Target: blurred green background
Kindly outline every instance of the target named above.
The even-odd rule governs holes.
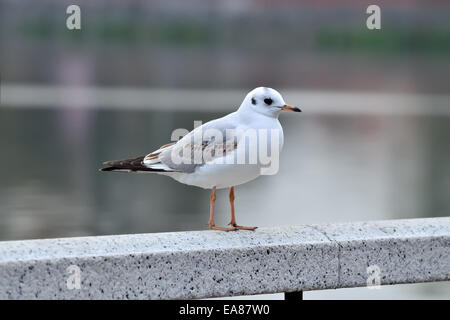
[[[277,176],[264,176],[236,189],[237,220],[241,224],[263,226],[405,218],[448,216],[450,209],[450,1],[444,1],[275,1],[266,0],[122,1],[75,1],[81,8],[82,30],[66,29],[66,9],[73,1],[57,0],[0,0],[0,240],[191,230],[206,229],[208,219],[209,191],[180,184],[166,177],[154,175],[109,174],[97,172],[103,161],[145,154],[168,142],[174,128],[192,129],[194,120],[206,121],[222,116],[238,107],[247,92],[258,86],[269,86],[281,91],[288,103],[300,106],[304,112],[300,115],[283,115],[279,118],[285,130],[285,146],[281,156],[281,167]],[[450,286],[446,283],[369,290],[365,288],[311,293],[310,297],[356,298],[450,298]],[[368,30],[366,8],[370,3],[381,6],[381,30]],[[226,224],[229,218],[227,193],[218,192],[217,223]]]

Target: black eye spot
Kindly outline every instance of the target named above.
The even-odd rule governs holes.
[[[251,102],[253,105],[256,105],[256,101],[254,97],[253,99],[252,97]]]
[[[264,98],[264,102],[268,105],[271,105],[273,101],[271,98],[267,98],[265,100]]]

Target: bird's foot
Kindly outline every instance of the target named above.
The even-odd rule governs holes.
[[[235,228],[241,230],[245,230],[254,231],[259,227],[251,227],[238,225],[235,223],[230,222],[229,225],[230,225]]]
[[[209,229],[213,230],[228,231],[226,232],[231,231],[236,231],[239,229],[235,227],[221,227],[209,224]]]

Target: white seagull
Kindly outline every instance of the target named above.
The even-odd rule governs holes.
[[[299,108],[286,104],[280,93],[273,89],[265,87],[259,87],[249,92],[244,99],[238,110],[218,119],[210,121],[196,128],[179,140],[162,146],[158,149],[146,155],[131,159],[103,162],[108,166],[99,170],[105,171],[146,172],[167,175],[182,183],[212,190],[210,196],[210,216],[208,224],[210,229],[227,231],[244,230],[255,230],[256,227],[241,226],[236,223],[234,205],[234,187],[259,177],[267,166],[267,161],[262,162],[261,151],[270,149],[273,154],[281,150],[284,141],[282,128],[278,118],[282,110],[301,112]],[[230,227],[219,227],[214,224],[214,208],[216,197],[216,189],[230,188],[229,199],[231,207],[231,216]],[[251,135],[246,133],[253,131],[257,133],[257,139],[250,139]],[[261,147],[260,143],[267,143],[265,148]],[[278,155],[270,154],[272,160]],[[274,137],[278,140],[269,140]],[[266,131],[266,135],[260,133]]]

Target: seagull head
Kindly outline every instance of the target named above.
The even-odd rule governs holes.
[[[273,117],[278,117],[281,111],[285,111],[302,112],[299,108],[286,104],[283,98],[280,93],[275,90],[271,88],[263,87],[258,87],[249,92],[242,103],[240,109],[251,110],[255,111],[262,114]]]

